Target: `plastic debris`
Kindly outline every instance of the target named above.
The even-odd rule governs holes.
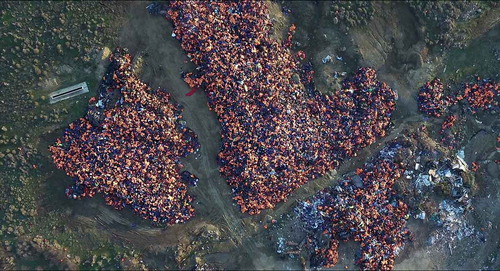
[[[305,201],[300,202],[296,208],[295,207],[295,212],[302,218],[302,222],[304,223],[306,228],[316,229],[324,224],[323,214],[318,210],[318,206],[322,205],[324,200],[320,196],[311,202]]]
[[[457,160],[454,161],[452,165],[453,170],[454,169],[458,169],[465,172],[468,172],[468,166],[466,162],[459,156],[457,154]]]
[[[459,204],[450,200],[443,200],[439,205],[438,218],[437,222],[438,226],[442,227],[441,233],[446,232],[446,237],[452,240],[461,240],[465,237],[471,236],[475,233],[475,229],[466,222],[465,215],[465,208]],[[442,236],[443,238],[444,234],[443,233]]]
[[[323,64],[325,64],[331,62],[332,58],[330,55],[328,55],[322,59]]]
[[[414,217],[417,219],[425,220],[426,216],[426,212],[424,211],[422,211]]]
[[[419,174],[417,178],[414,182],[415,188],[420,192],[422,191],[424,187],[428,187],[432,185],[433,183],[431,179],[431,176],[426,174]]]

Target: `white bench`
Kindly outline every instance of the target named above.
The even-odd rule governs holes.
[[[49,100],[50,104],[54,104],[54,103],[68,99],[85,93],[89,92],[89,90],[86,82],[83,82],[78,84],[65,88],[52,92],[49,96]]]

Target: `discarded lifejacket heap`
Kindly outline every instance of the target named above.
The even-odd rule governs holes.
[[[73,198],[92,197],[97,191],[104,195],[107,204],[119,209],[129,205],[143,218],[169,224],[185,222],[195,213],[191,204],[192,198],[188,195],[186,183],[181,182],[179,159],[196,150],[199,146],[196,135],[188,128],[180,124],[182,107],[173,103],[169,94],[161,90],[151,90],[146,83],[139,80],[131,71],[131,56],[118,49],[110,58],[112,69],[106,78],[112,78],[107,90],[112,91],[118,90],[123,98],[115,107],[104,111],[104,116],[96,126],[86,116],[73,123],[66,129],[63,137],[57,140],[56,144],[50,148],[54,162],[59,169],[65,170],[68,175],[74,177],[75,184],[66,190],[67,196]]]
[[[446,97],[444,93],[444,89],[440,79],[437,78],[429,82],[427,82],[420,88],[418,97],[419,105],[419,110],[425,113],[430,116],[437,117],[441,117],[448,109],[450,102]]]
[[[408,217],[408,207],[397,194],[393,187],[395,183],[402,175],[405,168],[391,159],[384,159],[381,154],[371,163],[366,163],[363,168],[356,169],[358,181],[349,178],[343,181],[337,186],[323,190],[312,199],[323,220],[318,230],[331,239],[327,246],[317,248],[311,261],[312,267],[333,267],[338,261],[338,250],[339,240],[345,241],[352,239],[361,243],[361,252],[357,262],[362,270],[389,270],[393,269],[395,258],[405,242],[409,240],[411,236],[406,224]],[[381,153],[387,153],[396,152],[399,147],[397,142],[389,145]]]
[[[222,146],[219,154],[220,170],[226,177],[235,194],[234,198],[241,207],[241,211],[256,214],[264,209],[273,208],[278,202],[285,201],[289,194],[309,180],[316,178],[335,168],[345,158],[355,155],[356,151],[374,142],[377,137],[384,136],[390,122],[390,117],[395,105],[395,93],[384,83],[377,80],[375,71],[367,67],[357,71],[354,77],[345,81],[342,89],[332,96],[314,95],[305,91],[300,79],[293,79],[302,73],[297,56],[290,51],[291,41],[295,26],[291,26],[287,39],[281,44],[270,36],[271,22],[265,2],[257,1],[173,1],[168,13],[175,26],[172,35],[177,38],[192,61],[199,66],[197,74],[187,74],[185,81],[193,88],[204,88],[209,100],[209,106],[217,115],[222,127]]]
[[[443,85],[438,78],[424,84],[420,89],[418,98],[419,102],[419,110],[424,113],[430,116],[440,118],[438,117],[446,116],[440,132],[442,136],[441,141],[443,144],[451,149],[458,147],[463,139],[463,133],[458,129],[452,129],[458,122],[462,124],[465,120],[465,111],[474,114],[481,112],[490,112],[500,109],[500,83],[496,83],[489,79],[482,79],[477,76],[473,82],[463,84],[463,88],[458,95],[444,95]],[[462,114],[457,115],[456,113],[445,115],[449,111],[449,107],[456,104],[462,105],[460,106]]]
[[[420,88],[418,97],[419,103],[419,110],[427,115],[435,117],[440,117],[447,112],[449,107],[465,99],[469,110],[474,114],[483,111],[491,111],[499,108],[500,102],[500,83],[496,83],[489,79],[482,79],[478,77],[471,83],[464,83],[462,95],[444,95],[444,90],[440,79],[435,79],[429,82],[427,82]]]
[[[472,113],[476,113],[482,110],[486,111],[490,111],[495,109],[499,110],[500,100],[500,84],[488,79],[483,79],[477,78],[477,81],[471,84],[467,83],[464,86],[464,93],[463,97],[466,98],[472,112]]]

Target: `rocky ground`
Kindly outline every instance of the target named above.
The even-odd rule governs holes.
[[[148,2],[94,2],[85,4],[71,2],[37,3],[1,2],[0,49],[0,175],[0,213],[2,218],[0,240],[0,266],[11,269],[28,268],[115,268],[204,269],[215,268],[298,269],[308,265],[307,258],[299,259],[302,253],[294,243],[288,243],[297,252],[286,255],[277,253],[280,237],[301,236],[293,222],[293,211],[299,201],[309,198],[322,188],[335,184],[339,177],[353,171],[382,148],[385,142],[414,131],[423,124],[428,125],[427,142],[431,149],[439,146],[439,130],[442,120],[425,118],[417,112],[416,93],[422,83],[437,76],[454,88],[474,74],[499,80],[500,60],[500,14],[497,5],[483,2],[454,7],[451,16],[444,7],[421,6],[405,2],[367,2],[351,5],[347,2],[321,1],[317,2],[278,1],[270,2],[276,37],[280,38],[292,22],[298,26],[292,49],[304,51],[316,70],[315,82],[321,92],[332,92],[344,77],[363,64],[377,68],[380,77],[399,93],[398,109],[394,117],[394,127],[389,136],[365,150],[333,172],[298,189],[286,203],[256,216],[242,215],[232,201],[230,188],[219,174],[215,158],[219,148],[219,126],[214,114],[208,110],[206,97],[199,91],[190,97],[184,96],[190,90],[180,77],[180,72],[195,70],[175,39],[170,37],[172,26],[163,18],[149,15],[145,7]],[[200,177],[199,186],[191,191],[196,197],[197,216],[186,224],[165,228],[156,226],[135,216],[129,210],[115,211],[99,198],[72,201],[65,198],[64,189],[71,181],[52,165],[47,148],[69,123],[85,113],[87,100],[93,95],[106,64],[105,58],[115,46],[127,47],[140,61],[139,76],[153,87],[161,86],[172,92],[175,100],[184,106],[184,120],[199,135],[201,146],[199,155],[185,159],[186,169]],[[496,269],[500,267],[498,226],[500,222],[499,165],[493,161],[500,159],[495,141],[500,132],[498,113],[467,116],[460,148],[442,153],[451,158],[463,149],[465,163],[479,162],[481,168],[473,174],[476,188],[472,198],[472,210],[462,219],[485,236],[476,235],[453,241],[426,242],[441,228],[430,217],[432,213],[439,213],[439,199],[452,191],[442,187],[431,192],[422,206],[415,204],[409,228],[416,234],[416,242],[407,245],[398,258],[396,269]],[[51,91],[83,81],[89,82],[90,93],[50,106],[46,98]],[[338,269],[354,268],[355,243],[341,244]],[[440,45],[447,37],[437,32],[436,24],[451,24],[446,34],[466,38]],[[426,219],[414,218],[426,210]]]

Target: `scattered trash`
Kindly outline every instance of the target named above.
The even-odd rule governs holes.
[[[457,155],[457,160],[453,162],[452,167],[454,169],[458,169],[465,172],[468,172],[468,166],[467,164],[460,155]]]
[[[311,268],[324,267],[331,267],[338,263],[338,243],[341,239],[345,241],[352,238],[362,242],[358,264],[363,269],[375,269],[377,265],[382,269],[386,268],[391,269],[395,258],[410,236],[406,223],[409,218],[408,207],[404,202],[396,196],[392,186],[402,174],[405,169],[392,161],[401,154],[402,145],[398,142],[389,142],[372,161],[368,162],[361,168],[357,169],[355,175],[346,176],[335,186],[328,188],[317,193],[313,199],[303,202],[299,202],[295,210],[303,224],[303,228],[308,231],[311,242],[318,245],[314,250],[310,263]],[[392,236],[389,242],[385,236]],[[381,230],[372,230],[378,226]],[[324,236],[328,241],[319,236]],[[296,250],[290,250],[289,254]]]
[[[99,100],[96,104],[97,107],[102,109],[103,108],[104,108],[103,100]]]
[[[288,7],[284,6],[282,8],[282,12],[286,15],[290,14],[292,13],[292,9]]]
[[[442,232],[441,237],[446,237],[450,239],[450,241],[457,240],[455,239],[461,240],[466,237],[472,236],[475,232],[475,229],[471,226],[467,224],[465,217],[465,208],[459,204],[450,200],[443,200],[439,205],[438,218],[436,222],[438,226],[442,227],[441,232]]]
[[[281,237],[278,237],[277,246],[278,246],[277,251],[278,254],[283,254],[285,252],[286,246],[285,238]]]
[[[302,221],[305,225],[305,228],[318,229],[324,223],[323,214],[318,210],[318,206],[322,205],[324,203],[322,197],[318,196],[317,198],[313,199],[312,203],[307,201],[301,201],[295,209],[296,214],[297,214],[301,217]],[[320,196],[322,193],[320,191]]]
[[[426,216],[426,212],[424,211],[422,211],[414,217],[417,219],[425,220]]]
[[[355,175],[351,177],[351,179],[354,185],[359,188],[363,186],[363,182],[361,177],[359,175]]]
[[[425,198],[438,186],[449,197],[439,202],[438,212],[428,214],[423,210],[419,210],[414,216],[415,219],[426,220],[427,217],[437,225],[438,229],[432,233],[427,242],[429,245],[442,244],[450,244],[448,247],[452,254],[454,245],[449,243],[455,240],[461,240],[466,237],[472,236],[476,231],[473,227],[468,224],[466,218],[466,212],[471,206],[471,200],[469,196],[470,189],[464,186],[464,179],[461,175],[467,171],[467,166],[461,157],[464,154],[459,153],[454,160],[445,159],[441,160],[432,160],[426,163],[415,163],[415,177],[413,180],[413,184],[418,194]],[[405,171],[405,176],[412,176],[413,171]]]
[[[431,176],[426,174],[421,174],[415,179],[414,184],[416,189],[420,192],[425,188],[423,187],[428,187],[432,185],[433,183],[431,179]]]
[[[325,64],[331,62],[332,58],[330,55],[328,55],[322,59],[323,64]]]

